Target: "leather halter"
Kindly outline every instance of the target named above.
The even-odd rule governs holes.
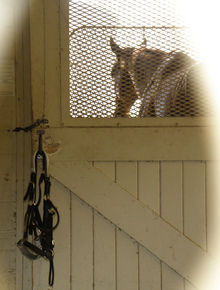
[[[54,246],[53,237],[53,230],[58,226],[59,222],[59,215],[58,211],[51,201],[50,198],[50,191],[51,183],[50,178],[48,174],[48,157],[46,153],[42,148],[42,137],[40,133],[39,140],[39,149],[35,152],[33,160],[33,168],[31,174],[30,180],[24,200],[28,200],[28,204],[26,214],[25,213],[23,238],[19,240],[17,244],[22,253],[28,258],[32,260],[35,260],[41,257],[45,258],[50,261],[49,278],[49,285],[52,286],[54,282],[54,271],[53,258],[54,254],[53,250]],[[43,182],[44,186],[43,201],[43,219],[41,218],[39,210],[39,206],[41,202],[42,196],[42,192],[41,188]],[[37,182],[38,175],[37,172],[37,164],[40,159],[42,162],[42,171]],[[28,236],[33,237],[34,244],[28,241]],[[56,215],[57,219],[55,226],[53,226],[53,219]]]

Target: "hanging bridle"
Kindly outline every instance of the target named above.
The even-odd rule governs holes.
[[[53,250],[54,246],[53,237],[53,233],[54,229],[58,226],[59,222],[59,215],[58,211],[51,201],[50,198],[50,189],[51,185],[50,178],[48,174],[48,157],[46,153],[42,148],[42,132],[39,135],[39,149],[35,152],[33,160],[33,168],[31,174],[30,180],[26,194],[24,197],[24,201],[28,200],[28,204],[26,214],[25,213],[23,239],[19,240],[17,244],[22,253],[28,258],[32,260],[35,260],[41,257],[45,258],[50,261],[49,278],[49,285],[53,287],[54,279],[54,271],[53,258],[54,254]],[[42,196],[42,192],[41,187],[44,183],[43,204],[43,218],[41,218],[39,210],[39,206],[41,202]],[[38,180],[37,167],[37,163],[41,160],[42,162],[42,171]],[[53,218],[57,215],[57,220],[55,226],[53,226]],[[33,239],[34,243],[28,241],[28,235]]]

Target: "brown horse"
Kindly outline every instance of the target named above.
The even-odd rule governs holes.
[[[200,109],[198,99],[201,94],[200,84],[196,80],[196,72],[201,71],[196,63],[197,62],[187,55],[181,52],[173,52],[167,53],[158,49],[148,49],[144,46],[137,49],[133,48],[122,48],[118,45],[110,37],[110,45],[117,58],[112,70],[112,76],[115,84],[116,104],[115,117],[128,117],[131,109],[137,99],[141,99],[141,107],[139,113],[139,117],[156,116],[160,117],[171,116],[200,116],[204,114]]]

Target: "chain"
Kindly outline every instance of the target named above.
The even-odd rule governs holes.
[[[31,125],[26,127],[17,127],[12,131],[14,132],[18,132],[22,131],[27,132],[31,132],[33,128],[35,128],[39,126],[41,125],[39,124],[48,124],[49,121],[43,117],[43,119],[39,120],[41,119],[37,119],[37,121]]]

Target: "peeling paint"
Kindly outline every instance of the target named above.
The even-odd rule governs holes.
[[[43,136],[42,144],[43,150],[45,150],[46,153],[50,155],[54,154],[60,151],[61,147],[61,141],[53,140],[54,139],[50,136]],[[35,138],[33,142],[33,146],[34,150],[37,150],[38,146],[38,138]]]
[[[51,144],[47,144],[45,150],[48,154],[52,154],[56,153],[59,149],[60,147],[60,143],[53,143]]]

